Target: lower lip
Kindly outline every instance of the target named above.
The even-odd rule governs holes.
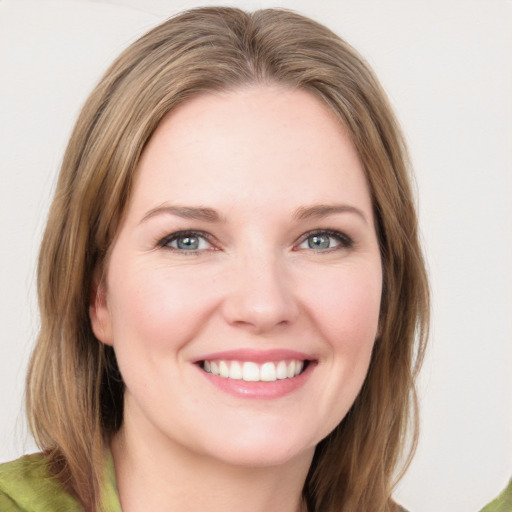
[[[262,381],[256,382],[249,382],[241,380],[225,378],[206,372],[198,367],[203,376],[212,384],[221,390],[225,392],[240,398],[253,399],[275,399],[283,397],[296,391],[302,387],[308,380],[316,365],[310,361],[305,369],[299,376],[285,379],[267,382]]]

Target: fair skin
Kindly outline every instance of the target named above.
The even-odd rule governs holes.
[[[378,326],[382,279],[382,271],[369,191],[358,155],[345,130],[327,107],[309,93],[270,86],[255,86],[235,91],[202,95],[190,100],[163,119],[143,153],[128,207],[91,309],[92,326],[98,339],[114,347],[126,387],[123,426],[111,443],[123,512],[150,510],[224,511],[228,510],[297,512],[301,506],[301,492],[316,445],[342,420],[358,394],[366,375]]]

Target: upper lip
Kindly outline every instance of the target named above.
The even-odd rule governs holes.
[[[235,349],[233,350],[229,350],[209,353],[194,359],[193,362],[196,363],[206,360],[222,360],[243,361],[259,363],[270,362],[278,362],[284,360],[297,360],[310,361],[315,359],[311,354],[307,354],[303,352],[286,349],[273,349],[269,350],[253,349]]]

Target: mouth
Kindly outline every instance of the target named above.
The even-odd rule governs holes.
[[[197,362],[198,366],[205,372],[219,377],[224,379],[239,380],[247,382],[274,382],[280,380],[294,379],[305,372],[311,361],[299,359],[286,359],[278,361],[265,361],[260,363],[252,361],[244,361],[224,359],[206,359]]]

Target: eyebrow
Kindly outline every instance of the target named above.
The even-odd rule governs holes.
[[[172,206],[163,205],[152,209],[145,214],[140,223],[142,223],[157,215],[164,214],[171,214],[182,218],[206,221],[209,222],[219,222],[221,219],[217,211],[211,208],[204,207]]]
[[[302,220],[314,218],[322,218],[331,215],[341,213],[352,213],[357,215],[368,225],[368,221],[362,210],[350,205],[321,205],[315,205],[308,207],[300,207],[295,211],[294,216],[297,220]]]
[[[175,206],[163,205],[152,209],[145,214],[140,223],[146,222],[149,219],[157,215],[164,214],[169,214],[188,219],[200,220],[213,223],[221,221],[221,217],[217,211],[211,208],[205,207]],[[301,220],[323,218],[333,214],[346,213],[352,213],[357,215],[366,223],[368,223],[365,215],[362,210],[350,205],[324,205],[320,204],[307,207],[299,207],[294,213],[294,219]]]

